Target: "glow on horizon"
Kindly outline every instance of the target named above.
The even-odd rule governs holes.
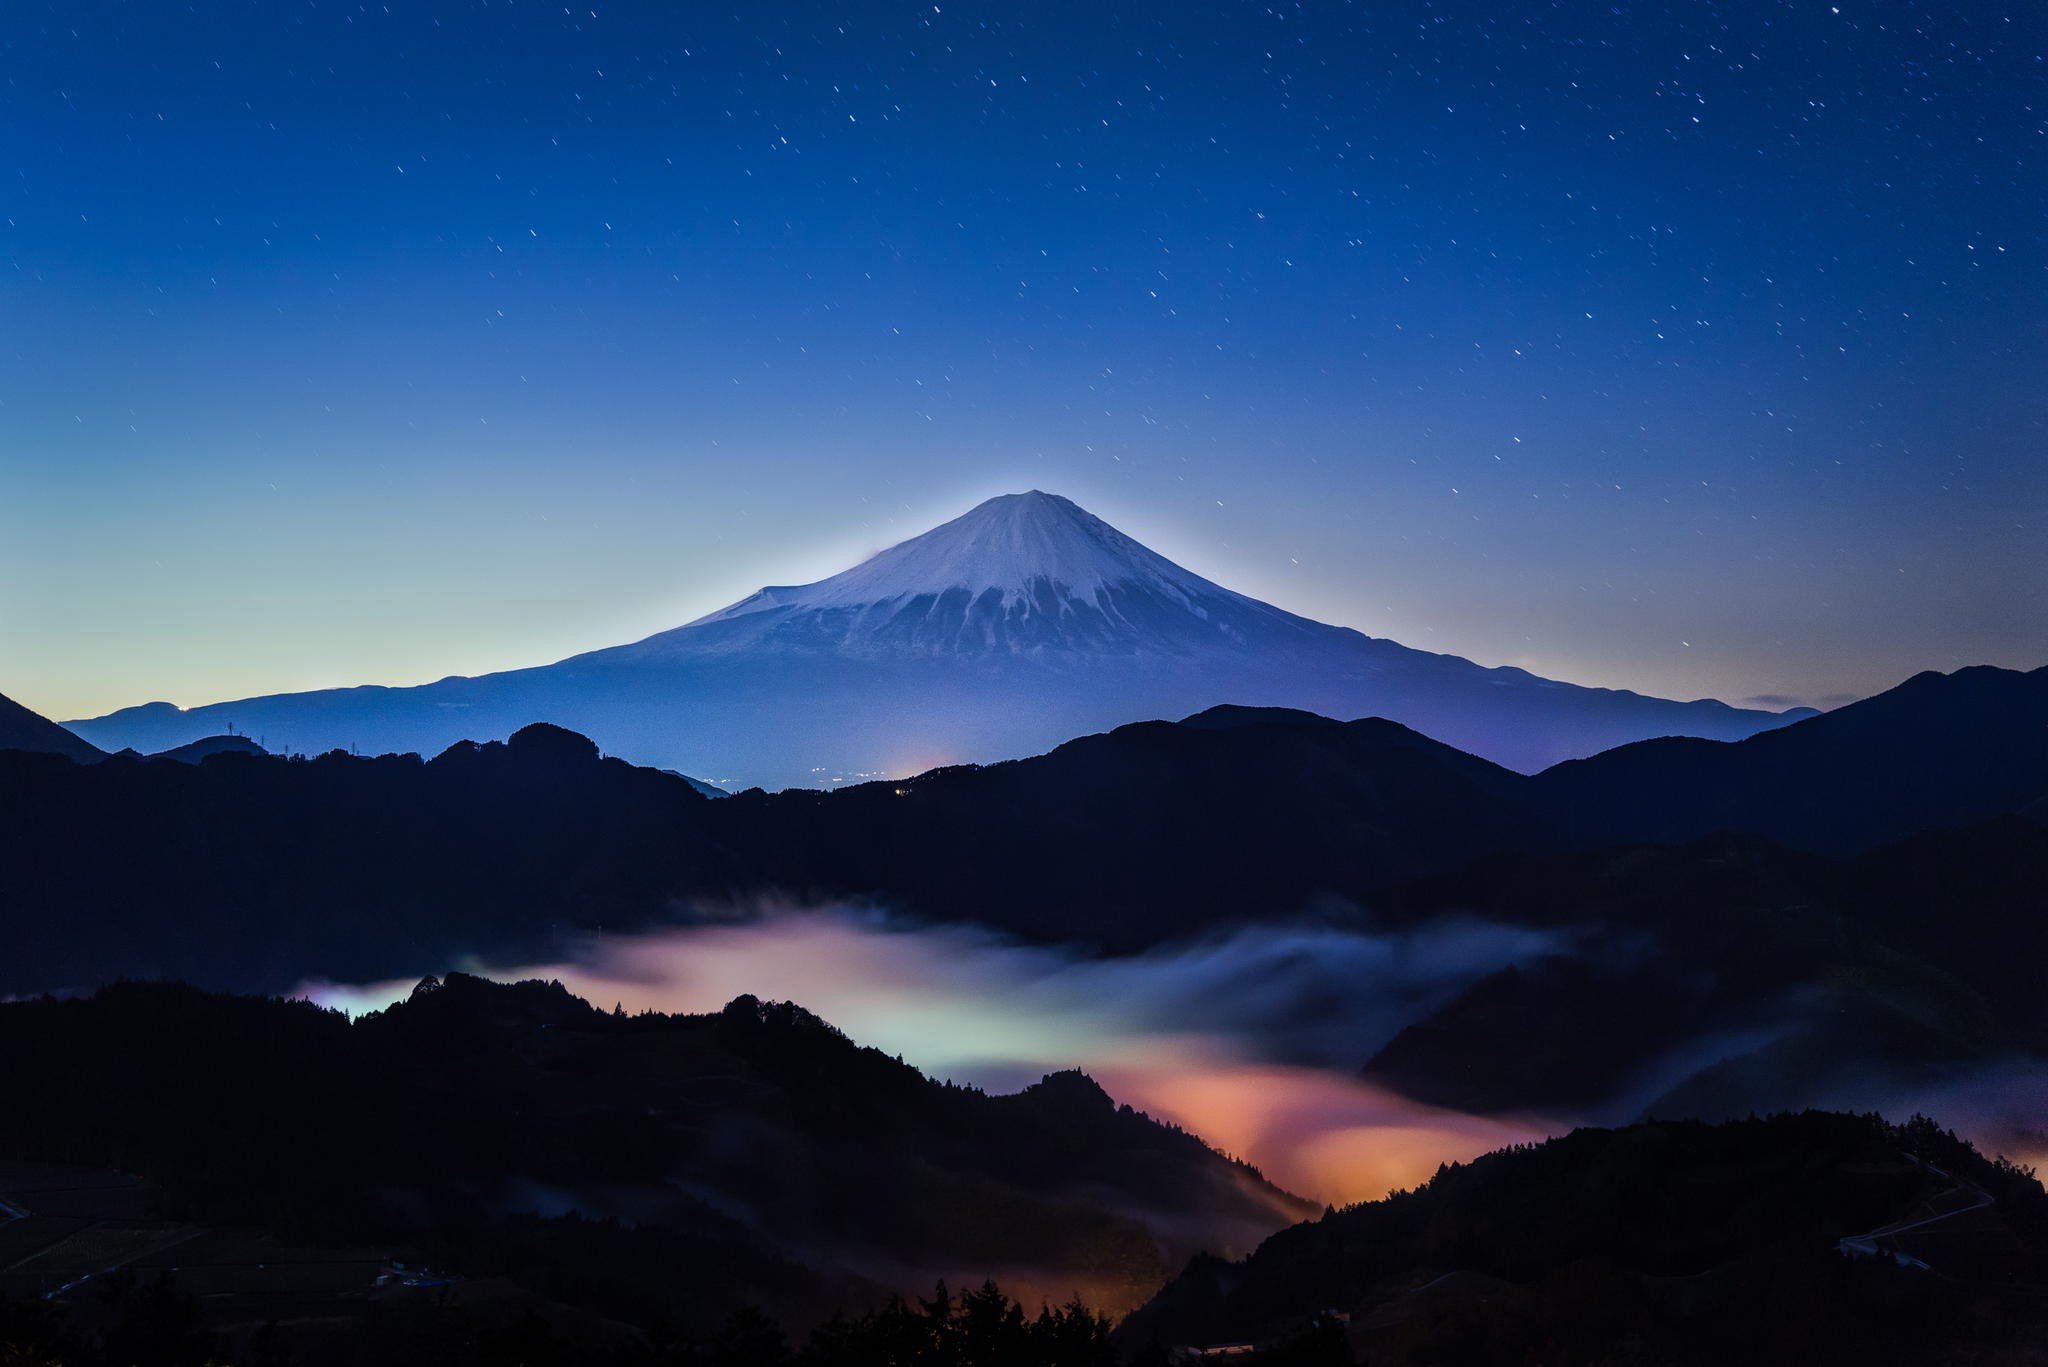
[[[477,971],[498,981],[551,978],[598,1007],[694,1014],[713,1012],[741,993],[796,1002],[840,1028],[856,1042],[902,1058],[929,1075],[1006,1093],[1051,1072],[1079,1067],[1119,1101],[1189,1130],[1295,1193],[1336,1205],[1374,1198],[1427,1179],[1437,1166],[1565,1128],[1534,1119],[1475,1116],[1423,1106],[1358,1079],[1355,1068],[1273,1059],[1231,1019],[1261,1020],[1285,1003],[1255,1001],[1272,965],[1326,953],[1357,937],[1311,931],[1258,935],[1122,960],[1089,960],[959,927],[900,928],[868,916],[839,911],[778,913],[765,920],[592,940],[575,961]],[[1469,957],[1489,932],[1475,927],[1438,944],[1394,948],[1385,962],[1391,975],[1432,979],[1471,970]],[[305,984],[298,994],[352,1014],[379,1009],[409,994],[414,981],[364,985]],[[1360,1064],[1375,1042],[1369,1034],[1330,1041],[1335,1051],[1356,1050]],[[1509,933],[1493,953],[1527,951],[1539,940]]]
[[[1422,1183],[1441,1165],[1588,1124],[1627,1124],[1650,1097],[1626,1093],[1581,1115],[1476,1115],[1425,1106],[1363,1081],[1359,1070],[1378,1045],[1460,985],[1504,965],[1572,951],[1570,938],[1457,918],[1399,935],[1370,935],[1311,925],[1245,927],[1222,937],[1119,958],[1092,958],[1060,947],[1025,945],[972,925],[907,925],[868,909],[759,906],[760,917],[585,941],[562,963],[466,969],[494,980],[554,979],[598,1008],[686,1014],[712,1013],[740,994],[795,1002],[847,1033],[855,1042],[902,1058],[931,1077],[1012,1092],[1055,1070],[1082,1068],[1116,1100],[1187,1129],[1297,1194],[1339,1205]],[[1826,1110],[1938,1115],[1985,1151],[2048,1167],[2048,1067],[2015,1061],[1934,1082],[1869,1080],[1807,1101]],[[355,1015],[405,998],[416,980],[352,986],[310,981],[297,994]]]

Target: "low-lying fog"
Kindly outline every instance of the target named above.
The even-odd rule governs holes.
[[[1497,968],[1573,949],[1564,937],[1471,920],[1447,919],[1409,933],[1380,935],[1323,927],[1258,928],[1127,958],[1104,959],[1018,942],[972,927],[907,925],[866,910],[778,909],[739,921],[588,940],[565,963],[463,967],[496,980],[555,979],[599,1007],[693,1013],[714,1011],[739,994],[797,1002],[867,1045],[901,1057],[932,1076],[1000,1092],[1017,1090],[1050,1071],[1079,1067],[1125,1103],[1191,1130],[1296,1193],[1342,1205],[1425,1180],[1440,1164],[1592,1122],[1613,1123],[1632,1116],[1476,1116],[1422,1106],[1361,1080],[1358,1069],[1386,1040],[1462,987]],[[1815,1103],[1931,1113],[2015,1157],[2029,1157],[2048,1106],[2040,1068],[1971,1081],[1905,1106],[1884,1094],[1814,1099]],[[410,981],[358,987],[309,982],[300,994],[351,1013],[380,1008],[410,992]]]

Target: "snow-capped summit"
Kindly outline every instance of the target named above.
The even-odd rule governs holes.
[[[158,750],[224,729],[224,723],[291,736],[296,747],[437,750],[459,739],[500,737],[538,720],[573,728],[634,762],[707,775],[722,787],[820,785],[1040,752],[1076,736],[1139,720],[1188,716],[1222,703],[1293,707],[1342,718],[1382,715],[1481,756],[1527,771],[1647,736],[1742,737],[1793,718],[1706,701],[1682,703],[1544,680],[1515,668],[1490,668],[1307,619],[1237,593],[1171,562],[1064,498],[1037,490],[996,498],[818,583],[764,588],[727,608],[640,641],[534,668],[402,689],[372,687],[260,698],[187,710],[145,705],[75,726],[101,746]]]
[[[1008,602],[1032,604],[1049,589],[1059,598],[1100,599],[1119,589],[1139,584],[1187,601],[1223,590],[1165,559],[1064,497],[1034,490],[991,498],[957,518],[881,552],[847,571],[810,585],[767,589],[701,621],[728,618],[766,607],[795,606],[810,608],[860,606],[963,591],[976,600],[993,591]]]
[[[1167,560],[1064,497],[1035,490],[988,499],[966,513],[825,580],[801,586],[772,586],[675,630],[585,659],[641,658],[769,646],[861,652],[899,650],[967,655],[1005,653],[1174,651],[1216,640],[1234,640],[1232,616],[1263,607]]]

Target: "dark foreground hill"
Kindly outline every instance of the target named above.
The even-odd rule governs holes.
[[[1282,1229],[1241,1260],[1202,1255],[1107,1339],[1107,1324],[1078,1306],[1034,1314],[991,1289],[886,1307],[817,1326],[795,1354],[783,1329],[748,1305],[813,1314],[821,1288],[798,1267],[758,1254],[742,1231],[698,1233],[575,1217],[506,1219],[469,1238],[394,1253],[364,1262],[361,1247],[322,1249],[255,1230],[164,1223],[193,1210],[191,1189],[164,1196],[102,1170],[28,1169],[0,1158],[0,1181],[41,1174],[24,1203],[51,1202],[0,1228],[0,1248],[33,1252],[0,1277],[0,1342],[20,1364],[299,1367],[621,1367],[1106,1367],[1183,1361],[1208,1352],[1251,1364],[1643,1364],[2037,1364],[2048,1323],[2048,1198],[2030,1173],[1982,1156],[1928,1119],[1893,1126],[1875,1117],[1807,1111],[1714,1126],[1666,1123],[1587,1131],[1442,1168],[1426,1186]],[[306,1210],[305,1182],[257,1154],[238,1201]],[[435,1219],[475,1202],[430,1156],[402,1180],[428,1190]],[[156,1143],[156,1171],[207,1170],[207,1155]],[[23,1280],[57,1261],[75,1278],[47,1302]],[[127,1269],[78,1279],[84,1260],[126,1255]],[[69,1211],[72,1235],[38,1253]],[[251,1125],[247,1140],[274,1139],[275,1125]],[[728,1309],[710,1332],[695,1326]]]
[[[1594,1130],[1444,1168],[1423,1188],[1330,1214],[1276,1235],[1243,1262],[1202,1258],[1119,1331],[1129,1345],[1260,1345],[1276,1361],[1468,1364],[1533,1361],[1602,1364],[2037,1362],[2048,1331],[2048,1198],[2030,1173],[1986,1159],[1927,1120],[1895,1127],[1873,1117],[1810,1112],[1721,1124],[1672,1123]]]
[[[530,1293],[647,1329],[708,1334],[738,1305],[755,1304],[796,1325],[892,1290],[997,1278],[1021,1294],[1127,1309],[1200,1250],[1245,1250],[1310,1209],[1187,1134],[1120,1107],[1081,1074],[1056,1074],[1016,1095],[996,1096],[931,1081],[899,1061],[859,1046],[800,1008],[740,998],[715,1016],[607,1015],[546,982],[497,985],[457,975],[425,982],[404,1002],[355,1022],[299,1002],[205,994],[181,985],[118,985],[87,999],[0,1004],[0,1158],[123,1170],[161,1190],[171,1219],[262,1228],[300,1242],[393,1248],[465,1277],[506,1277]],[[11,1268],[10,1280],[36,1275],[34,1259]]]

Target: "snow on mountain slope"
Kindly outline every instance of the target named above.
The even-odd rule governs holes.
[[[1148,650],[1182,653],[1218,643],[1243,645],[1241,616],[1278,622],[1288,616],[1186,571],[1060,496],[1034,491],[994,498],[942,526],[884,551],[841,574],[810,585],[768,587],[723,610],[632,646],[581,658],[643,659],[771,645],[855,653],[904,651],[958,655],[1073,652],[1125,654]]]
[[[977,597],[989,591],[1028,608],[1044,584],[1074,598],[1097,598],[1123,586],[1143,584],[1185,601],[1225,591],[1163,558],[1063,497],[1036,490],[990,499],[958,518],[879,553],[851,569],[815,584],[787,589],[768,589],[700,622],[742,616],[771,594],[766,605],[818,609],[865,605],[963,589]]]
[[[269,735],[272,749],[438,750],[458,739],[500,737],[534,720],[569,726],[634,762],[686,770],[724,788],[810,786],[1039,753],[1071,738],[1137,720],[1190,715],[1220,703],[1295,707],[1342,718],[1384,715],[1455,746],[1526,772],[1644,737],[1681,734],[1735,740],[1794,718],[1707,702],[1682,703],[1549,681],[1513,668],[1492,669],[1313,621],[1228,590],[1165,559],[1064,498],[1036,491],[998,498],[814,585],[768,587],[725,609],[635,643],[579,655],[548,666],[401,689],[370,687],[258,698],[186,710],[154,703],[74,725],[79,734],[108,748],[160,749],[226,728]]]

